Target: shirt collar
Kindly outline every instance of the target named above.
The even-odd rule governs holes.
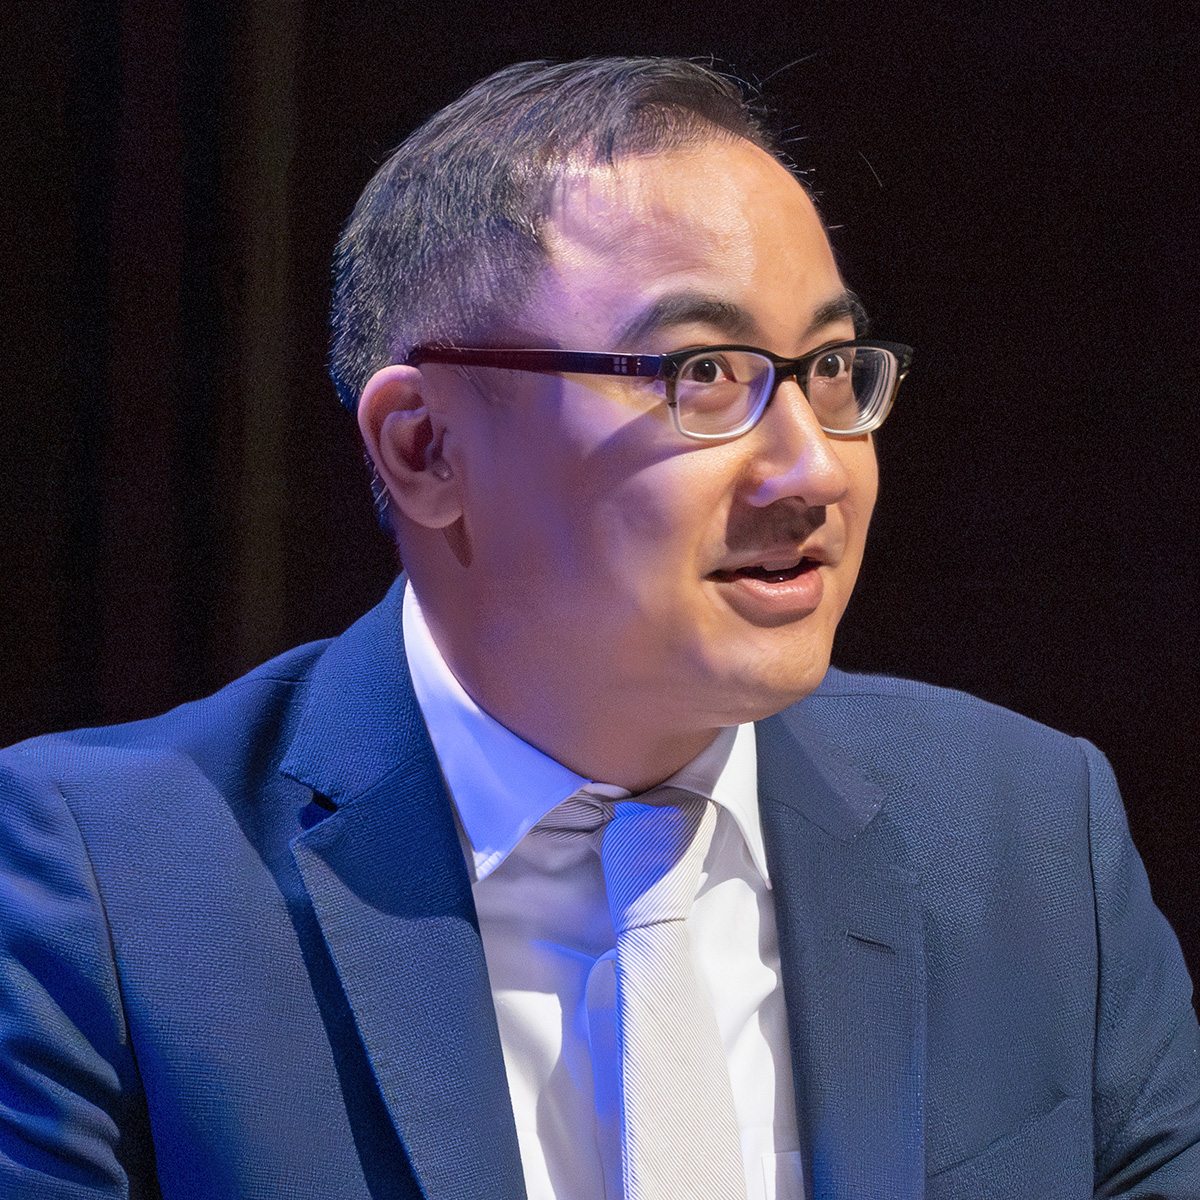
[[[530,745],[482,710],[456,679],[437,648],[411,583],[405,591],[402,613],[404,644],[415,693],[470,848],[475,879],[482,880],[499,866],[530,829],[551,810],[580,790],[611,800],[628,799],[631,793],[617,786],[583,778]],[[709,747],[664,783],[684,788],[713,800],[731,813],[764,880],[770,886],[758,807],[754,725],[724,728]]]

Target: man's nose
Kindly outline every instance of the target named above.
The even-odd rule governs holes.
[[[753,505],[766,506],[782,498],[800,498],[808,507],[820,507],[836,503],[845,495],[850,483],[849,473],[837,451],[837,443],[821,427],[799,384],[792,378],[779,383],[766,412],[751,436],[757,435],[758,482],[746,499]]]

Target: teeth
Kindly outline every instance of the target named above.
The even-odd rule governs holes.
[[[790,577],[794,577],[807,565],[814,565],[813,561],[806,556],[802,556],[798,559],[784,560],[767,560],[760,563],[749,564],[739,568],[722,569],[712,572],[711,577],[719,580],[728,581],[746,577],[770,580],[781,582]]]

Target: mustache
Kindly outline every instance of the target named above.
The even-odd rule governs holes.
[[[827,521],[826,506],[810,506],[795,497],[778,500],[765,508],[755,508],[743,505],[730,513],[725,536],[726,549],[736,554],[774,547],[786,543],[802,544]]]

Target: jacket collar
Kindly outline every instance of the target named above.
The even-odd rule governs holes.
[[[408,674],[401,629],[401,609],[405,580],[401,575],[379,604],[341,635],[329,643],[315,665],[302,701],[302,711],[280,770],[332,801],[335,807],[369,791],[378,781],[407,759],[423,752],[429,743]]]
[[[280,768],[337,809],[291,842],[292,853],[386,1105],[425,1196],[432,1200],[524,1200],[523,1180],[498,1031],[472,895],[450,803],[409,679],[400,630],[401,578],[383,602],[327,647],[311,676],[297,730]]]

